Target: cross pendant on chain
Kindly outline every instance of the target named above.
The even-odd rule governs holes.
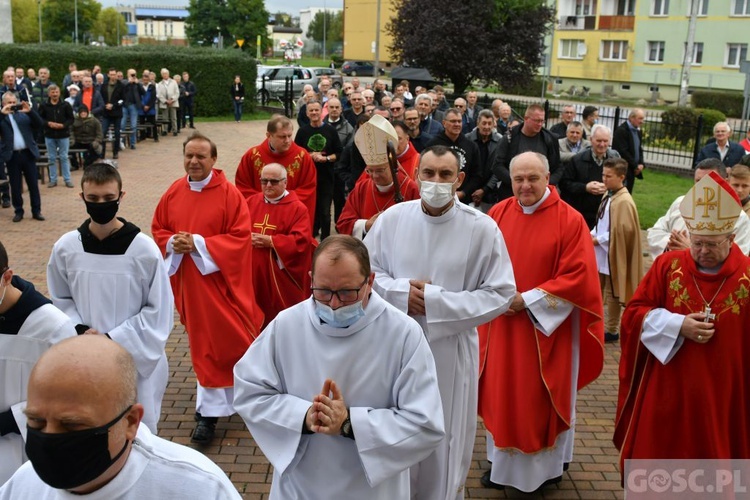
[[[704,323],[708,323],[714,320],[716,316],[716,315],[711,313],[711,307],[705,306],[703,311],[702,312],[705,316],[704,320],[703,321]]]

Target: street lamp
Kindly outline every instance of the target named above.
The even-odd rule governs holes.
[[[326,4],[325,0],[324,0],[323,5],[323,58],[325,61],[326,57],[326,46],[327,26],[327,13]]]
[[[41,45],[42,41],[42,17],[41,4],[41,0],[37,0],[38,6],[38,17],[39,37],[39,42]]]
[[[77,0],[74,0],[74,7],[75,27],[75,43],[78,44],[78,17]]]

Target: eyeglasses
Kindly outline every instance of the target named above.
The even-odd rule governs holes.
[[[728,237],[722,241],[716,242],[711,242],[699,241],[697,242],[691,241],[690,246],[694,249],[699,250],[704,249],[711,250],[715,250],[725,242],[730,240],[732,238]]]
[[[455,105],[456,108],[464,108],[467,106],[461,105]]]
[[[335,294],[340,302],[344,304],[356,302],[359,298],[360,291],[367,282],[369,278],[366,278],[356,289],[346,289],[334,290],[323,288],[319,288],[311,287],[313,298],[321,302],[330,302]]]
[[[369,175],[383,175],[387,170],[387,168],[383,167],[384,168],[372,169],[367,169],[366,167],[365,172]]]
[[[404,109],[401,107],[390,107],[392,108],[388,108],[392,111],[398,111]]]
[[[278,179],[271,179],[261,178],[259,182],[263,185],[269,184],[269,183],[273,186],[277,185],[281,182],[286,180],[286,178]]]

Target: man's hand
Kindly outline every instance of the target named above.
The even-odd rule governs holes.
[[[105,109],[110,110],[114,109],[113,108],[113,104],[109,103],[108,102],[105,106]]]
[[[410,285],[408,301],[408,314],[412,316],[421,315],[426,315],[426,309],[424,297],[425,284],[431,284],[431,281],[413,280],[409,280]]]
[[[686,316],[680,329],[679,334],[698,343],[705,344],[711,339],[715,332],[714,323],[708,323],[704,322],[706,314],[702,313],[691,313]]]
[[[592,236],[592,242],[594,246],[598,246],[599,244],[598,240],[596,236]]]
[[[348,415],[348,410],[340,390],[335,382],[328,378],[324,383],[321,393],[317,395],[313,398],[313,404],[308,410],[305,421],[307,427],[314,432],[330,435],[339,435],[342,424]]]
[[[472,200],[475,204],[479,205],[484,195],[484,190],[482,189],[478,189],[472,193]]]
[[[605,185],[601,182],[596,181],[592,181],[587,183],[585,188],[588,193],[595,195],[603,195],[607,190]]]
[[[457,196],[459,200],[463,201],[466,197],[466,193],[462,191],[456,191],[456,196]]]
[[[667,245],[666,250],[683,250],[689,248],[690,244],[690,240],[687,231],[685,230],[682,231],[672,230]]]
[[[514,315],[519,312],[523,311],[527,307],[520,292],[517,291],[515,296],[508,309],[505,314],[506,315],[510,316]]]
[[[181,231],[174,236],[173,243],[173,249],[175,253],[179,254],[183,254],[190,253],[195,250],[193,235],[187,232]]]
[[[365,231],[369,232],[373,224],[374,224],[381,212],[378,212],[365,222]]]
[[[644,167],[644,165],[643,164],[639,164],[636,168],[635,170],[635,174],[637,175],[641,173],[643,171]]]
[[[272,242],[271,237],[267,235],[263,235],[259,233],[252,233],[252,246],[256,248],[272,248]]]
[[[103,333],[102,333],[97,330],[93,328],[90,328],[83,333],[85,335],[103,335]]]

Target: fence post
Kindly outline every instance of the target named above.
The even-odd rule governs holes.
[[[614,117],[614,122],[612,130],[616,129],[620,122],[621,107],[617,106],[616,105]]]
[[[694,141],[693,156],[693,161],[691,167],[693,169],[696,162],[701,149],[701,143],[702,133],[704,122],[704,118],[702,112],[698,118],[695,137]]]
[[[285,86],[283,103],[284,107],[285,115],[289,118],[293,117],[292,116],[291,101],[293,97],[292,94],[293,90],[292,83],[292,79],[289,77],[285,77]]]
[[[545,120],[544,127],[548,129],[548,122],[550,115],[549,113],[550,109],[550,104],[548,99],[547,98],[544,102],[544,106]]]

